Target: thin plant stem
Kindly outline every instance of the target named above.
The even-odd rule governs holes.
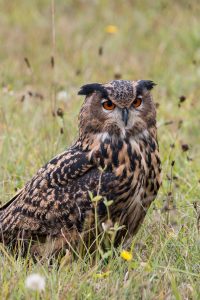
[[[51,92],[51,102],[52,112],[53,116],[56,116],[56,105],[57,107],[56,100],[56,84],[55,63],[55,59],[56,45],[56,41],[55,24],[55,4],[54,0],[52,0],[51,3],[51,25],[52,43],[52,52],[51,59],[52,75]]]

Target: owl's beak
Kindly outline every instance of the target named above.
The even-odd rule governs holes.
[[[127,126],[128,120],[128,116],[129,112],[127,108],[123,108],[122,111],[122,119],[125,124],[125,126]]]

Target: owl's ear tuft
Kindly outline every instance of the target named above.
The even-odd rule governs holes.
[[[101,92],[102,95],[105,99],[108,95],[108,94],[106,90],[101,84],[97,83],[90,83],[92,84],[87,84],[82,86],[79,91],[78,94],[79,95],[85,95],[87,96],[91,94],[96,91],[97,91]]]
[[[145,89],[149,90],[153,89],[153,87],[157,84],[150,80],[141,80],[139,81],[138,82],[137,89],[138,93],[142,93]]]

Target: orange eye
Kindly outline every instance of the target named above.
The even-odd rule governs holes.
[[[140,106],[142,102],[142,99],[141,98],[137,98],[133,101],[133,105],[135,109],[136,108]]]
[[[115,104],[110,100],[106,101],[102,103],[104,109],[109,110],[113,110],[115,108]]]

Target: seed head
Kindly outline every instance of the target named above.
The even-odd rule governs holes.
[[[36,291],[43,291],[45,288],[45,278],[39,274],[32,274],[28,276],[27,277],[25,283],[26,288]]]

